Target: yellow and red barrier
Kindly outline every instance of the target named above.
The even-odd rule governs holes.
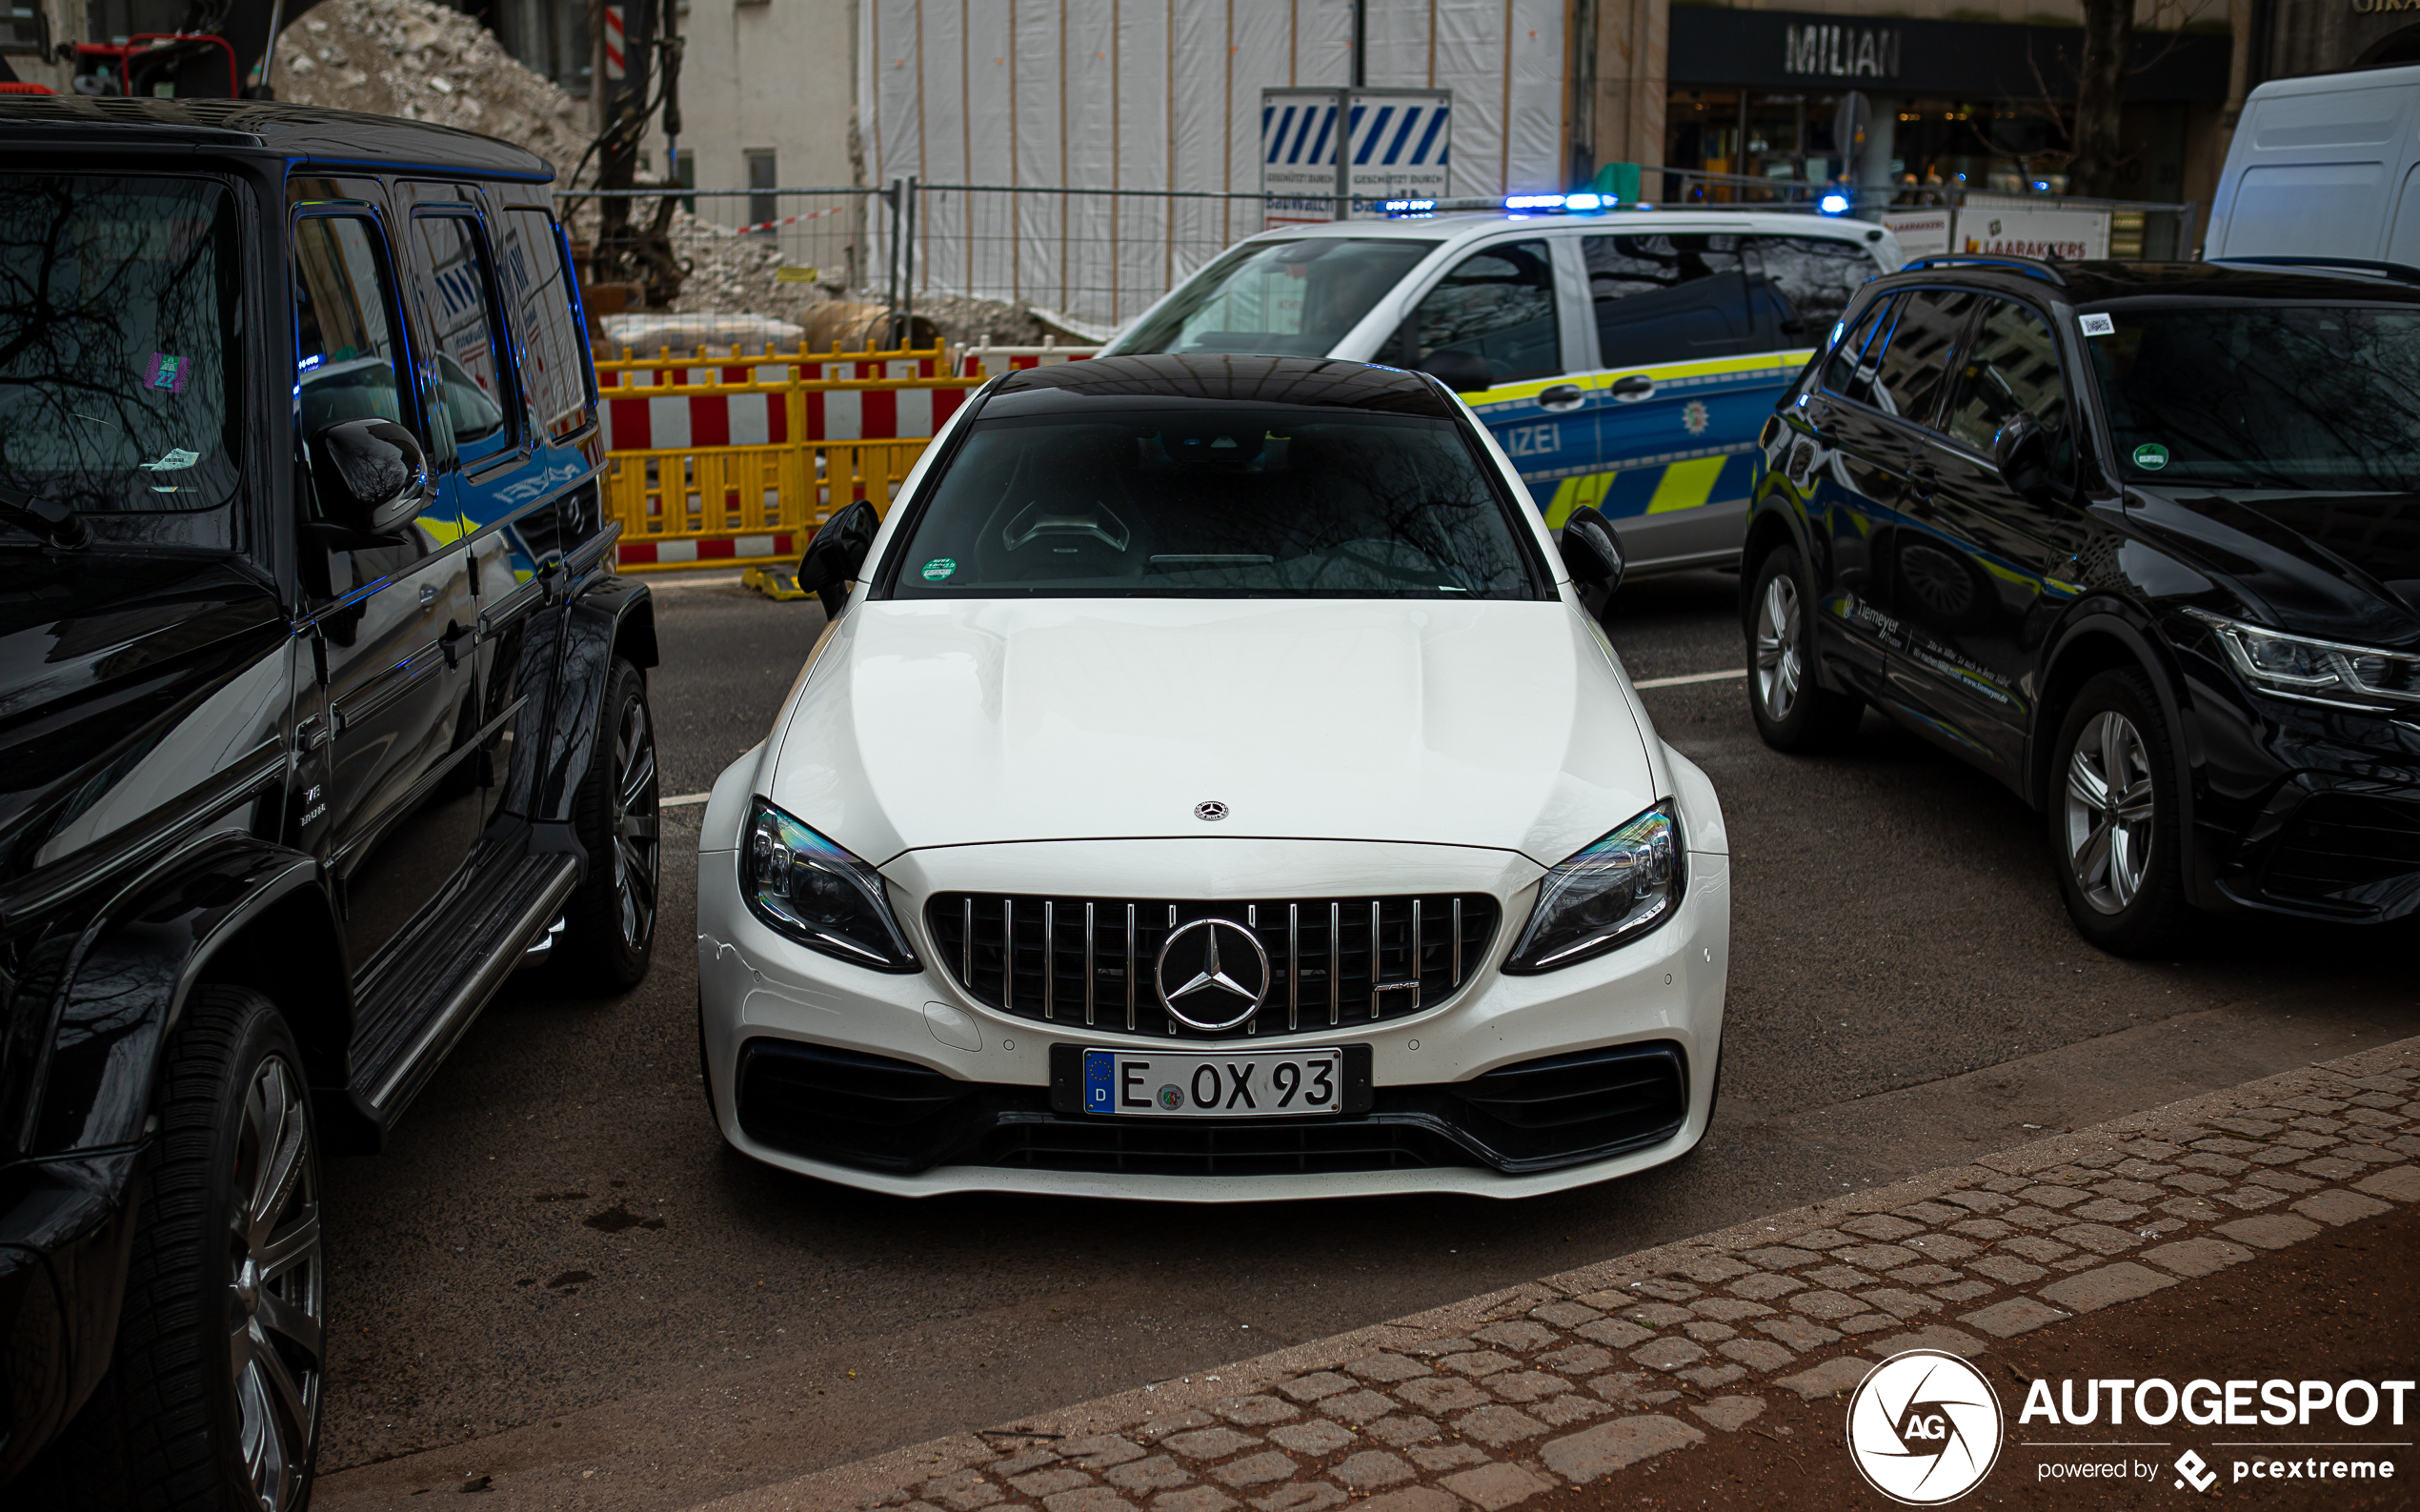
[[[984,378],[952,376],[947,352],[938,347],[817,353],[775,352],[713,358],[625,355],[597,363],[607,444],[606,511],[622,524],[619,565],[640,571],[715,562],[746,565],[795,557],[821,520],[855,499],[868,499],[882,511],[928,440]]]

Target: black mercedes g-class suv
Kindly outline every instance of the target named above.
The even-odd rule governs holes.
[[[655,659],[650,595],[614,572],[595,383],[567,242],[549,207],[550,165],[506,144],[427,125],[260,102],[0,96],[0,1487],[26,1505],[293,1508],[307,1498],[326,1380],[319,1157],[374,1150],[509,974],[549,953],[609,991],[637,982],[651,957],[658,864],[656,773],[644,672]]]

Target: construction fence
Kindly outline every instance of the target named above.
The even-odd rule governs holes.
[[[883,512],[923,448],[972,391],[1001,371],[1089,356],[1089,348],[984,348],[958,354],[937,346],[833,353],[809,352],[640,356],[629,351],[596,363],[606,448],[605,510],[622,528],[618,560],[625,569],[650,570],[710,563],[747,565],[795,559],[820,522],[859,498]]]

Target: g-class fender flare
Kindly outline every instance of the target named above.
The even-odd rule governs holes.
[[[658,664],[651,591],[642,583],[609,575],[575,592],[565,611],[555,686],[549,715],[546,769],[541,773],[534,819],[538,829],[535,849],[583,855],[572,828],[578,788],[591,764],[601,707],[614,657],[621,655],[644,669]]]

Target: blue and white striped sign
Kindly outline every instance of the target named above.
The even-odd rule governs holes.
[[[1345,153],[1343,192],[1360,199],[1445,197],[1450,171],[1451,91],[1358,91],[1332,89],[1267,89],[1262,91],[1260,148],[1263,192],[1275,196],[1301,196],[1270,204],[1272,223],[1328,218],[1338,186],[1339,153]]]

